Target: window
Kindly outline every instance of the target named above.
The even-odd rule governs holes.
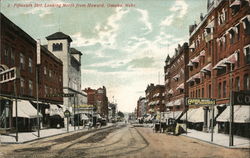
[[[232,2],[231,3],[232,6],[229,7],[232,9],[232,15],[234,15],[238,13],[240,9],[240,5],[236,4],[237,5],[233,5],[233,3],[236,3],[234,2],[239,0],[236,0]]]
[[[202,98],[204,98],[204,88],[202,88]]]
[[[29,72],[32,73],[32,60],[33,59],[29,58]]]
[[[33,94],[33,83],[30,79],[29,81],[29,95],[32,96]]]
[[[226,98],[226,81],[223,81],[223,98]]]
[[[246,64],[250,64],[250,45],[248,45],[248,46],[244,48],[245,60]]]
[[[20,69],[24,70],[25,68],[25,63],[24,56],[21,52],[20,57]]]
[[[237,39],[239,42],[240,38],[240,25],[239,23],[236,27],[237,33]]]
[[[250,78],[248,74],[245,74],[244,77],[244,90],[250,90]]]
[[[232,28],[229,32],[230,42],[230,44],[233,44],[235,41],[234,42],[235,38],[235,33]]]
[[[8,63],[9,60],[8,59],[9,55],[8,48],[5,48],[4,53],[4,62],[7,63]]]
[[[48,88],[45,84],[45,95],[49,94],[48,93]]]
[[[20,80],[20,94],[23,95],[24,95],[25,86],[25,82],[24,78],[21,77]]]
[[[47,75],[47,69],[45,65],[44,68],[44,75]]]
[[[49,77],[52,77],[52,72],[53,71],[49,70]]]
[[[209,85],[208,92],[208,97],[211,98],[211,85]]]
[[[52,50],[55,51],[62,51],[63,50],[62,43],[54,43],[52,46]]]
[[[15,63],[15,56],[14,52],[12,48],[10,48],[11,62],[12,65],[16,64]]]
[[[218,88],[218,98],[221,98],[221,83],[219,83]]]
[[[235,82],[235,91],[239,91],[240,89],[240,78],[238,77],[236,77]]]

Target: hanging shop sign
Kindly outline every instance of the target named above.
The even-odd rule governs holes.
[[[75,95],[75,93],[60,93],[56,94],[47,94],[46,97],[74,97]]]
[[[3,83],[11,81],[17,79],[15,78],[19,78],[20,75],[18,74],[20,74],[18,69],[15,67],[13,67],[11,68],[0,72],[0,83]]]
[[[215,105],[216,104],[216,100],[215,99],[205,98],[187,98],[186,103],[188,105]]]

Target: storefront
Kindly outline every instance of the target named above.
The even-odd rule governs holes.
[[[37,111],[28,100],[17,100],[17,115],[16,112],[16,103],[14,100],[12,103],[12,121],[14,125],[16,122],[16,115],[18,118],[17,117],[18,124],[18,131],[32,131],[37,129],[37,118],[42,118],[42,114],[40,112],[38,115]]]
[[[244,105],[234,105],[234,119],[233,132],[236,136],[237,135],[250,138],[250,106]],[[228,105],[225,110],[219,115],[216,121],[217,121],[218,125],[218,132],[228,134],[229,132],[230,111],[230,107]]]

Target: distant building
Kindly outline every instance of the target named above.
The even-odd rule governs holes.
[[[188,91],[186,81],[188,77],[188,69],[187,65],[188,61],[188,44],[184,42],[183,46],[178,45],[178,48],[175,49],[175,53],[173,57],[171,59],[169,56],[166,58],[164,70],[165,74],[165,100],[165,104],[168,112],[169,111],[182,111],[186,108],[185,107],[184,101],[188,94]]]
[[[147,113],[146,98],[144,97],[140,97],[137,102],[137,115],[138,119],[139,117],[143,117],[146,113],[147,115]]]
[[[145,91],[146,95],[147,107],[147,113],[154,114],[156,114],[157,110],[159,112],[164,112],[166,110],[165,103],[165,86],[163,85],[155,85],[151,83],[152,84],[148,85],[146,90]]]
[[[106,94],[106,89],[104,85],[102,88],[95,89],[91,89],[90,87],[85,89],[84,92],[88,93],[87,94],[87,103],[91,105],[94,105],[97,113],[98,113],[103,117],[108,119],[108,98]]]

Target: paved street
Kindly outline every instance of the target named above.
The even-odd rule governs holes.
[[[179,158],[188,157],[201,157],[205,158],[212,157],[219,158],[224,157],[241,158],[245,158],[249,157],[249,150],[235,149],[227,149],[202,142],[182,136],[175,136],[158,133],[153,133],[151,128],[138,127],[134,127],[130,125],[119,124],[117,126],[104,129],[98,129],[94,131],[83,131],[75,133],[70,133],[24,144],[1,145],[0,156],[5,158],[10,157],[17,158],[28,157],[91,157],[95,158],[102,157],[127,157],[142,158],[140,157],[152,158],[181,157]]]

